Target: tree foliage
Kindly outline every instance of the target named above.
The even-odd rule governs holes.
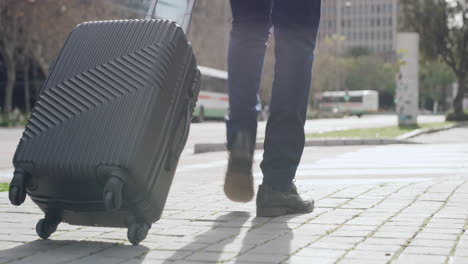
[[[12,101],[17,71],[24,71],[28,77],[28,64],[33,63],[38,65],[44,76],[47,76],[50,67],[56,57],[66,38],[73,27],[80,23],[88,20],[107,19],[117,18],[114,8],[106,1],[78,0],[0,0],[0,59],[4,66],[6,73],[6,85],[0,89],[4,90],[4,99],[1,109],[7,121],[13,108]],[[25,91],[26,97],[30,94]],[[29,80],[24,80],[27,85]]]
[[[313,89],[315,94],[324,91],[366,90],[377,90],[381,96],[381,107],[386,108],[391,108],[393,104],[393,96],[395,92],[395,78],[397,70],[396,63],[386,61],[382,56],[373,55],[371,51],[365,48],[356,48],[348,51],[345,56],[339,55],[340,45],[343,40],[336,38],[328,38],[319,44],[316,53],[314,68]]]
[[[426,107],[431,107],[431,105],[436,104],[436,105],[441,104],[443,109],[447,110],[445,104],[447,95],[447,91],[451,86],[455,80],[455,76],[449,67],[444,63],[438,60],[430,61],[425,60],[421,62],[420,73],[420,93],[424,103],[425,103]]]
[[[463,99],[467,90],[468,76],[468,0],[457,0],[447,1],[443,0],[429,1],[401,0],[404,15],[403,24],[404,29],[419,32],[421,40],[421,49],[425,56],[434,60],[440,58],[444,63],[448,65],[456,77],[459,84],[458,92],[453,102],[455,114],[463,115]]]

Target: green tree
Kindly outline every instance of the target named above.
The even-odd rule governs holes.
[[[464,0],[440,1],[426,1],[402,0],[401,3],[403,7],[404,18],[403,26],[405,30],[413,30],[420,34],[422,51],[427,58],[434,59],[441,58],[444,63],[452,70],[458,82],[459,86],[458,92],[453,102],[455,115],[461,118],[463,117],[463,99],[467,90],[468,76],[468,2]]]
[[[373,51],[370,48],[362,46],[356,46],[358,47],[353,47],[349,48],[347,52],[347,56],[355,57],[368,56],[373,55]]]
[[[455,81],[455,77],[453,73],[449,67],[445,63],[438,61],[424,61],[421,63],[420,74],[420,88],[421,96],[425,99],[424,101],[432,103],[436,105],[442,104],[443,109],[445,110],[446,92],[447,88]]]
[[[385,108],[389,108],[393,106],[393,96],[395,92],[395,77],[397,70],[397,65],[392,62],[388,62],[381,56],[373,55],[372,51],[364,47],[358,47],[350,49],[345,53],[345,56],[339,54],[340,46],[344,40],[336,37],[324,39],[318,46],[314,63],[314,67],[313,90],[315,94],[325,91],[365,90],[374,90],[378,91],[381,99],[381,106]]]
[[[27,35],[27,17],[24,12],[27,8],[28,3],[26,1],[14,0],[2,0],[0,3],[0,55],[6,70],[6,84],[4,90],[4,99],[2,111],[5,119],[8,120],[12,111],[12,101],[16,77],[17,64],[20,56],[24,54],[25,48],[23,44]]]
[[[29,108],[29,66],[32,62],[38,65],[44,76],[48,75],[50,66],[58,54],[66,38],[73,27],[82,22],[89,20],[98,20],[119,18],[119,14],[125,17],[124,11],[117,10],[107,1],[75,0],[0,0],[0,58],[6,70],[6,85],[0,88],[4,90],[4,98],[1,109],[6,120],[8,120],[13,107],[13,94],[18,71],[23,71],[26,108]]]

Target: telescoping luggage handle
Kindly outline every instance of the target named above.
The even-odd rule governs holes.
[[[186,34],[188,31],[190,25],[192,14],[193,7],[196,0],[177,0],[180,1],[187,1],[187,7],[184,14],[184,17],[181,24],[182,28]],[[146,19],[150,19],[155,18],[156,10],[157,10],[158,0],[152,0],[147,14]]]

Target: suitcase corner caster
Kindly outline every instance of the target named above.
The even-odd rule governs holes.
[[[122,205],[123,201],[123,183],[121,179],[116,177],[111,177],[107,182],[104,188],[103,197],[104,205],[107,211],[115,211],[120,209]]]
[[[46,239],[50,237],[50,235],[54,233],[57,229],[59,223],[50,221],[51,220],[44,219],[40,219],[36,225],[36,231],[39,237],[43,239]]]
[[[26,196],[27,182],[27,175],[23,172],[19,171],[15,171],[13,179],[11,182],[9,189],[9,199],[12,205],[18,206],[22,204],[25,200]]]
[[[127,236],[129,241],[135,246],[137,245],[145,239],[151,227],[151,225],[144,223],[143,224],[139,223],[133,223],[128,229],[128,231]]]

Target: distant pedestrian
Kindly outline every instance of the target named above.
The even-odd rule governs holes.
[[[224,188],[226,194],[232,201],[245,202],[251,201],[254,195],[252,168],[257,129],[257,116],[260,109],[258,95],[263,67],[267,41],[272,27],[274,28],[276,63],[269,117],[265,136],[263,160],[261,166],[264,178],[257,195],[257,216],[275,216],[293,213],[308,213],[314,209],[314,201],[302,198],[298,193],[293,181],[303,152],[305,137],[304,131],[311,79],[314,52],[321,11],[321,0],[230,0],[233,17],[231,37],[228,58],[230,112],[227,121],[227,135],[228,149],[230,153]]]

